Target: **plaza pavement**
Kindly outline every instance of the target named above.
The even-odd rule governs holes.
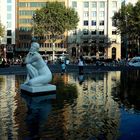
[[[126,66],[99,66],[91,65],[87,65],[85,66],[84,67],[84,73],[102,72],[111,71],[120,71],[135,70],[140,70],[140,67],[138,68]],[[13,66],[2,68],[0,68],[0,75],[7,75],[11,74],[18,75],[22,75],[26,74],[26,68],[25,66],[15,65],[11,65]],[[48,64],[49,67],[52,73],[61,73],[61,68],[60,64]],[[71,65],[67,65],[66,70],[67,73],[78,73],[78,66],[73,64],[69,64]]]

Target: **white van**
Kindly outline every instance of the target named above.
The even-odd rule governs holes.
[[[128,63],[129,66],[140,67],[140,57],[133,57]]]

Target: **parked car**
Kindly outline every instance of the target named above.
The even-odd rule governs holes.
[[[140,57],[133,57],[128,63],[129,66],[140,67]]]

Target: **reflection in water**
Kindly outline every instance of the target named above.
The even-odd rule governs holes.
[[[52,107],[52,100],[56,99],[56,95],[55,94],[51,95],[41,96],[31,97],[27,95],[22,94],[22,96],[25,100],[27,104],[28,109],[27,114],[26,121],[28,128],[28,129],[30,133],[30,138],[33,139],[39,139],[41,137],[41,133],[43,130],[45,125],[50,111],[51,111]]]
[[[57,85],[57,91],[56,95],[49,96],[45,96],[31,97],[20,93],[19,88],[21,83],[23,83],[25,79],[25,76],[16,76],[12,75],[6,76],[0,76],[0,131],[0,139],[39,139],[56,140],[54,139],[63,140],[105,140],[103,139],[112,140],[118,140],[133,139],[140,138],[139,130],[140,128],[140,116],[139,112],[140,108],[139,101],[140,103],[139,85],[140,79],[140,75],[139,71],[133,71],[131,72],[119,72],[93,73],[89,75],[84,74],[84,77],[75,73],[73,74],[54,74],[52,83]],[[78,83],[83,77],[82,84]]]
[[[16,107],[16,101],[14,99],[16,95],[15,92],[15,84],[14,86],[15,80],[15,76],[11,75],[12,76],[1,76],[0,74],[0,139],[9,139],[7,138],[11,137],[16,139],[16,123],[14,119],[14,114]]]
[[[140,72],[139,70],[137,71],[131,71],[131,75],[130,72],[122,72],[121,75],[121,80],[119,84],[118,85],[119,92],[118,93],[117,97],[118,97],[120,102],[124,105],[126,109],[135,109],[140,111],[140,93],[139,95],[140,87]]]
[[[111,80],[112,76],[117,80],[119,80],[120,73],[100,74],[97,73],[94,75],[85,76],[85,80],[81,86],[78,82],[77,83],[79,77],[78,76],[76,80],[74,75],[69,75],[69,80],[68,78],[69,83],[74,84],[76,85],[78,93],[78,96],[71,105],[67,102],[63,104],[63,110],[57,114],[55,113],[55,121],[54,124],[58,124],[59,125],[55,126],[61,130],[61,137],[63,137],[70,140],[77,139],[85,140],[86,139],[96,139],[94,138],[103,139],[109,138],[112,139],[116,139],[118,135],[119,119],[120,116],[119,111],[118,104],[114,102],[111,96],[110,97],[111,91],[111,86],[115,85],[114,81],[112,82]],[[54,120],[52,120],[54,117],[53,112],[51,116],[49,119],[52,124]],[[55,133],[55,128],[51,131]],[[48,126],[52,125],[49,122]],[[55,122],[57,122],[62,122],[59,124]],[[59,137],[55,137],[56,139]]]
[[[84,81],[84,75],[83,74],[79,74],[78,78],[80,86],[81,84],[82,86],[82,84]]]

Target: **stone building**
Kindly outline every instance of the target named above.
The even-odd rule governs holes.
[[[73,58],[78,56],[82,54],[83,55],[87,57],[103,58],[108,59],[110,58],[115,59],[121,58],[121,39],[120,35],[116,33],[116,29],[115,24],[112,20],[112,17],[116,11],[117,12],[120,9],[121,5],[121,1],[119,0],[70,0],[69,1],[68,5],[73,8],[77,11],[79,15],[80,21],[76,30],[69,32],[68,47],[68,52]]]
[[[16,10],[17,11],[16,16],[17,21],[16,24],[16,52],[18,52],[24,55],[26,54],[30,47],[30,43],[33,36],[35,36],[34,31],[33,33],[34,28],[34,24],[32,18],[33,20],[34,14],[36,9],[39,9],[46,5],[46,2],[50,0],[16,0],[17,5]],[[63,42],[63,39],[58,40],[55,44],[51,44],[53,43],[49,42],[50,36],[48,35],[44,37],[39,37],[40,49],[40,53],[43,55],[52,57],[53,52],[55,52],[55,55],[61,54],[65,52],[66,52],[66,44],[64,40]],[[65,5],[65,1],[64,0],[60,0],[60,2],[64,2]],[[53,1],[55,0],[51,0],[49,1]]]
[[[52,57],[54,52],[56,57],[62,54],[69,54],[69,58],[77,58],[81,54],[88,57],[99,58],[106,58],[104,59],[111,58],[116,59],[121,58],[121,39],[120,35],[116,34],[116,30],[115,23],[112,22],[112,15],[120,9],[121,5],[121,1],[119,0],[63,0],[59,0],[59,2],[63,2],[67,7],[71,7],[75,9],[78,13],[80,20],[77,29],[73,30],[68,33],[68,40],[63,40],[67,35],[67,33],[61,36],[63,37],[53,44],[49,40],[50,36],[40,37],[40,54]],[[10,57],[15,56],[20,54],[22,56],[26,55],[30,47],[30,43],[34,32],[33,31],[34,24],[32,19],[34,15],[34,11],[46,5],[46,1],[55,1],[53,0],[8,0],[6,1],[0,0],[0,18],[2,22],[6,27],[6,36],[2,39],[3,49]],[[6,17],[4,14],[1,13],[6,13]]]
[[[15,0],[0,0],[0,21],[5,28],[5,34],[3,38],[1,38],[0,43],[0,57],[2,57],[6,58],[7,56],[11,58],[11,56],[12,58],[14,54],[15,40]]]

